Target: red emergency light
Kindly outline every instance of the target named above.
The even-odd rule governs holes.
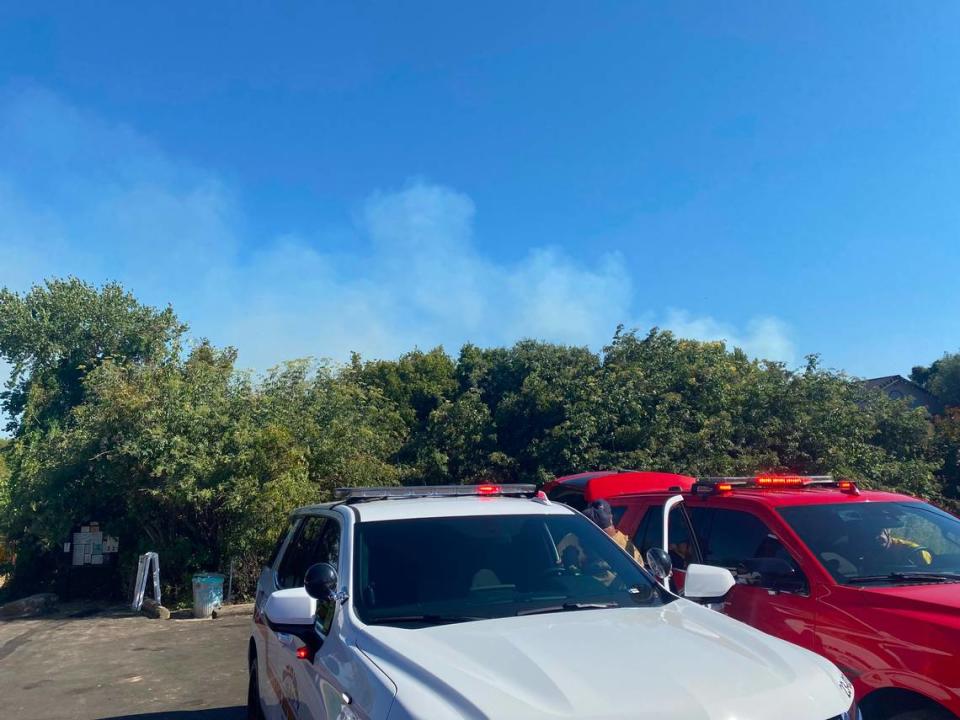
[[[497,495],[501,494],[501,488],[499,485],[489,484],[482,484],[477,486],[475,494],[483,496]]]
[[[837,482],[837,487],[843,492],[858,495],[860,494],[859,489],[857,485],[854,481],[850,480],[841,480]]]
[[[759,476],[754,479],[755,485],[759,487],[788,488],[786,487],[802,487],[808,484],[808,479],[800,476]]]

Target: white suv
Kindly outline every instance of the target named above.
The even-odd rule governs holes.
[[[849,717],[853,693],[848,679],[828,660],[668,592],[590,521],[565,505],[552,503],[530,486],[476,486],[341,490],[338,502],[301,508],[293,514],[291,527],[259,580],[249,652],[250,681],[248,697],[249,717],[387,720],[556,720],[567,718],[678,720],[841,720]],[[688,569],[687,588],[716,584],[715,569]],[[699,593],[722,595],[729,587],[721,578],[720,587]],[[663,554],[649,558],[659,565]]]

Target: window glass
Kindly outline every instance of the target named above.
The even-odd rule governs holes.
[[[550,499],[567,505],[581,512],[586,509],[587,505],[584,495],[580,492],[566,490],[562,490],[558,493],[553,493]]]
[[[734,572],[739,584],[754,585],[791,593],[807,593],[808,583],[799,565],[782,543],[764,522],[749,512],[727,509],[695,507],[689,510],[696,532],[705,563],[728,568]],[[757,561],[772,559],[781,560],[787,565],[763,563]]]
[[[772,558],[781,559],[789,563],[795,571],[799,569],[798,565],[779,539],[772,534],[768,534],[766,538],[761,542],[754,557],[763,558]]]
[[[490,515],[470,517],[442,517],[360,523],[356,526],[354,584],[351,594],[358,614],[364,622],[414,626],[537,613],[660,604],[671,599],[595,525],[579,515],[558,515]]]
[[[285,541],[290,534],[294,532],[297,526],[297,522],[295,521],[290,523],[286,530],[281,533],[266,564],[270,568],[274,567],[281,550]]]
[[[662,540],[662,506],[651,506],[646,512],[638,528],[634,539],[634,543],[644,557],[650,548],[659,546]]]
[[[687,509],[701,552],[705,552],[709,535],[709,531],[715,515],[715,510],[711,508],[699,506],[689,506]],[[703,562],[707,562],[705,557]]]
[[[948,579],[960,579],[960,520],[930,505],[923,503],[901,503],[866,502],[785,507],[780,509],[780,513],[836,580],[845,583],[878,582],[909,582],[911,578],[921,578],[925,575]]]
[[[324,530],[317,545],[314,549],[311,560],[308,566],[317,563],[328,563],[339,571],[340,531],[339,523],[329,518],[325,524]]]
[[[307,517],[300,520],[300,525],[287,547],[277,571],[278,587],[285,589],[302,586],[306,570],[315,562],[315,558],[328,521],[322,517]]]
[[[681,506],[677,506],[671,509],[668,533],[668,548],[674,567],[684,569],[691,563],[697,561],[695,544],[693,538],[693,534],[687,516]]]
[[[668,549],[674,568],[682,570],[690,563],[696,560],[695,550],[692,540],[692,533],[686,516],[680,504],[671,509],[670,514],[668,537]],[[660,547],[662,543],[662,533],[663,505],[656,505],[650,507],[646,512],[638,530],[634,543],[644,558],[651,547]]]
[[[707,532],[701,530],[703,543],[701,547],[705,563],[735,569],[746,560],[767,555],[759,554],[774,552],[770,543],[779,543],[771,534],[765,523],[750,513],[736,510],[713,509]],[[700,528],[696,514],[696,508],[693,522]]]

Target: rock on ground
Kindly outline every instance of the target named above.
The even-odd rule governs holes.
[[[51,612],[55,609],[58,599],[57,595],[52,593],[42,593],[29,596],[0,606],[0,619],[9,619],[31,617]]]

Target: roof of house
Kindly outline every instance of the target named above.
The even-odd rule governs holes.
[[[942,403],[938,397],[918,384],[900,375],[891,375],[867,379],[862,381],[865,386],[887,392],[896,386],[906,386],[914,397],[933,412],[940,412],[942,408]]]
[[[906,379],[899,375],[892,375],[888,376],[867,379],[862,382],[869,387],[876,387],[880,389],[884,389],[895,383],[898,380]]]

